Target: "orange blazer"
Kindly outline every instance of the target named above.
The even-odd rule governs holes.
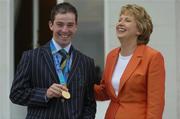
[[[100,85],[95,85],[94,87],[95,95],[97,100],[106,100],[110,99],[110,103],[106,112],[105,119],[162,119],[163,112],[165,100],[165,72],[164,61],[163,57],[161,53],[145,45],[139,45],[136,49],[125,70],[120,80],[119,91],[118,96],[115,95],[115,92],[111,82],[116,63],[118,59],[119,54],[121,50],[119,47],[113,50],[108,54],[105,67]]]

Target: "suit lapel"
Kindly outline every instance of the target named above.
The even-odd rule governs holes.
[[[73,48],[73,52],[72,50],[73,56],[72,61],[71,68],[68,78],[67,84],[68,86],[71,81],[75,73],[78,66],[79,61],[80,57],[79,52]],[[72,47],[73,47],[73,46],[72,45]]]
[[[140,62],[141,62],[142,57],[144,49],[144,45],[141,45],[137,47],[133,55],[126,68],[121,78],[119,88],[119,94],[120,92],[127,81],[135,70]]]
[[[50,43],[47,43],[46,45],[42,47],[43,49],[43,56],[45,60],[45,62],[46,62],[51,73],[53,78],[56,83],[59,83],[59,81],[54,65],[53,57],[50,50]],[[73,48],[72,47],[73,51],[72,49],[73,56],[72,60],[71,71],[70,71],[68,79],[67,84],[68,85],[72,79],[72,78],[75,73],[76,69],[77,69],[80,57],[78,56],[80,56],[78,51]]]
[[[57,83],[59,83],[59,82],[56,72],[54,65],[53,57],[51,53],[50,46],[50,42],[47,43],[47,44],[42,47],[43,51],[43,56],[48,67],[50,71],[50,73],[51,73],[53,78],[51,79],[55,79],[53,80]]]

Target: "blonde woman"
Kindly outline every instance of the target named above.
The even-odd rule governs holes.
[[[110,99],[110,103],[106,112],[105,119],[162,119],[163,112],[165,99],[165,73],[164,60],[162,54],[158,51],[154,49],[147,45],[149,41],[151,34],[153,30],[153,25],[150,17],[144,8],[141,6],[133,4],[128,4],[123,6],[121,10],[118,22],[116,26],[116,33],[121,45],[117,48],[114,49],[108,54],[105,67],[100,85],[95,85],[94,87],[96,99],[101,101]]]

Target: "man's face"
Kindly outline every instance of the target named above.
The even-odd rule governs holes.
[[[53,37],[56,42],[62,47],[66,47],[71,41],[73,36],[76,32],[77,28],[77,24],[75,20],[75,16],[74,14],[69,12],[69,13],[62,14],[60,13],[56,15],[54,20],[52,24],[52,21],[49,22],[49,27],[52,32],[53,30]]]

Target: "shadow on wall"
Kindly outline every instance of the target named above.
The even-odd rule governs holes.
[[[100,84],[100,83],[102,76],[102,71],[100,67],[101,66],[96,65],[95,67],[97,79],[96,82],[96,84]]]

